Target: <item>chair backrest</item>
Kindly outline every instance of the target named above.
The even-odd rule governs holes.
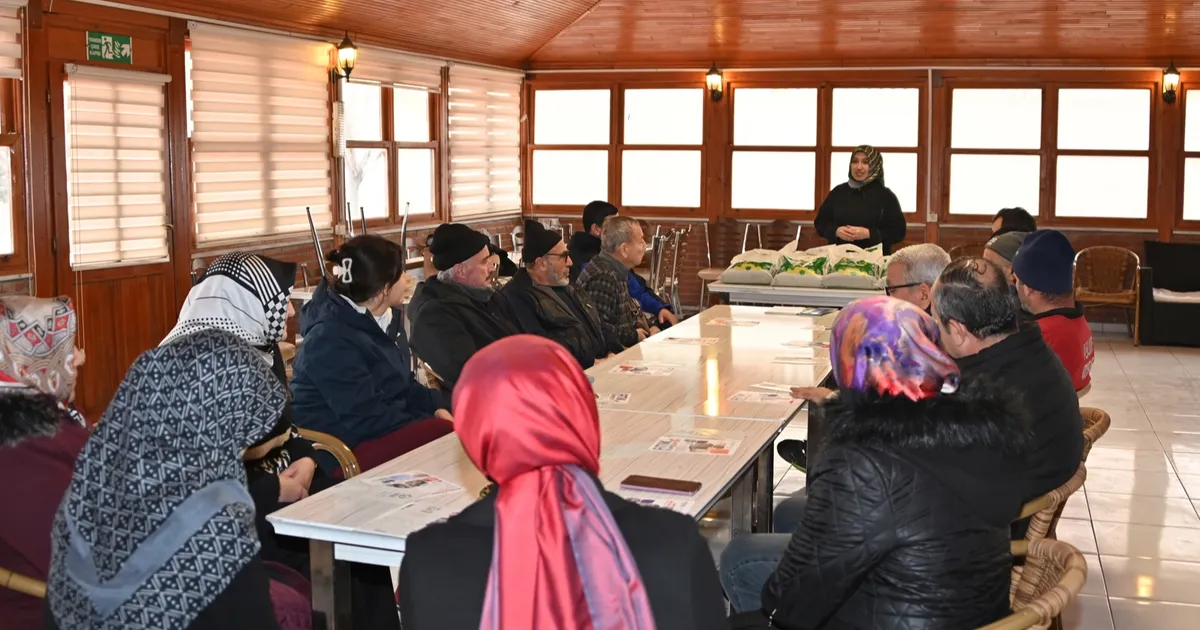
[[[1084,438],[1083,453],[1083,461],[1086,462],[1089,453],[1097,440],[1105,434],[1110,427],[1111,421],[1110,415],[1101,409],[1086,407],[1080,407],[1083,420],[1083,434]]]
[[[1025,504],[1017,520],[1030,519],[1024,541],[1032,542],[1054,537],[1057,523],[1067,500],[1082,487],[1086,479],[1086,467],[1081,463],[1077,471],[1066,483],[1037,499]],[[1039,575],[1045,569],[1036,560],[1029,560],[1023,565],[1014,566],[1012,574],[1012,583],[1013,593],[1022,579],[1036,581],[1040,579]],[[1026,577],[1025,573],[1032,574]]]
[[[1145,254],[1145,264],[1153,269],[1153,287],[1182,292],[1200,291],[1200,275],[1193,273],[1200,261],[1200,243],[1190,243],[1145,241],[1143,245]]]
[[[1074,285],[1076,289],[1085,289],[1097,293],[1120,293],[1133,291],[1136,285],[1138,271],[1140,267],[1140,258],[1132,251],[1123,247],[1109,246],[1092,246],[1079,251],[1075,258]]]
[[[336,459],[343,474],[343,478],[348,479],[357,475],[361,472],[360,466],[354,453],[344,442],[332,435],[309,429],[299,429],[301,436],[312,443],[315,450],[329,453]]]
[[[970,244],[961,244],[953,247],[947,252],[952,260],[960,258],[973,257],[982,257],[985,247],[985,243],[972,243]]]
[[[1087,565],[1082,553],[1068,543],[1049,539],[1030,542],[1012,541],[1012,553],[1014,557],[1025,556],[1027,564],[1033,562],[1045,568],[1035,577],[1026,573],[1020,583],[1014,585],[1011,607],[1015,613],[978,630],[1020,630],[1049,628],[1052,622],[1079,593],[1087,579]]]
[[[5,588],[40,599],[44,599],[46,594],[46,583],[20,574],[15,573],[10,570],[0,567],[0,588]]]

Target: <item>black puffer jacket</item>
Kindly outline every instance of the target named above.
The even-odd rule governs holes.
[[[567,348],[584,369],[590,368],[598,358],[605,356],[607,352],[599,316],[590,301],[571,286],[555,287],[537,285],[523,268],[512,279],[501,292],[506,297],[517,320],[524,332],[544,337],[557,342]]]
[[[426,280],[418,285],[408,307],[408,317],[412,327],[411,348],[418,357],[429,365],[442,380],[446,390],[452,390],[466,362],[478,351],[497,340],[520,332],[507,302],[499,292],[470,292],[460,287],[444,283],[435,277]],[[487,295],[487,301],[481,301],[477,297]]]
[[[958,630],[983,626],[1007,614],[1011,566],[1009,524],[1020,512],[1023,485],[1021,462],[1027,436],[1026,421],[1009,397],[976,384],[959,392],[919,402],[861,394],[845,390],[825,407],[829,445],[811,473],[806,512],[779,566],[764,588],[763,611],[777,628],[789,629]]]

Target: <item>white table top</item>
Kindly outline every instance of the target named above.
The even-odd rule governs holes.
[[[813,287],[776,287],[767,285],[730,284],[718,281],[708,284],[708,291],[728,294],[731,301],[745,301],[759,303],[817,306],[831,306],[842,307],[858,299],[886,294],[883,290],[842,289]]]
[[[267,516],[277,533],[375,550],[380,553],[355,553],[353,560],[396,566],[402,556],[407,535],[435,521],[453,515],[476,501],[487,481],[466,456],[456,435],[450,434],[326,491]],[[601,410],[602,445],[600,479],[607,489],[616,493],[623,478],[636,474],[702,482],[702,490],[694,497],[622,492],[633,497],[652,496],[691,501],[689,514],[697,519],[703,516],[743,471],[753,464],[758,453],[771,444],[785,423],[781,421],[737,420]],[[378,487],[367,480],[408,471],[429,473],[462,487],[463,491],[424,499],[411,507],[379,497]],[[713,436],[741,441],[740,445],[729,455],[659,453],[648,450],[658,437],[674,432],[717,432]]]

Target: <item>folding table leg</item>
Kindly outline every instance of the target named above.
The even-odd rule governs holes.
[[[753,502],[755,469],[751,468],[738,478],[731,490],[730,539],[743,535],[751,533],[753,528],[754,509]]]
[[[774,454],[770,443],[767,448],[759,454],[756,466],[756,482],[754,488],[755,519],[754,526],[755,533],[772,533],[773,513]]]
[[[334,560],[334,543],[312,540],[310,544],[310,572],[315,626],[316,630],[350,630],[352,626],[351,601],[350,567],[349,563]]]

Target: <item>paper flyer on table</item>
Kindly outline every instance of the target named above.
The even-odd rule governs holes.
[[[640,494],[620,492],[618,494],[627,500],[639,505],[662,508],[681,513],[691,515],[694,509],[694,501],[672,497],[654,496],[650,496],[647,494]]]
[[[462,487],[420,471],[416,472],[400,473],[382,477],[366,478],[361,482],[380,488],[379,492],[373,493],[373,497],[395,501],[413,502],[432,497],[462,491]]]
[[[820,317],[837,311],[839,309],[832,307],[793,307],[777,306],[766,310],[766,314]]]
[[[682,345],[694,345],[698,346],[709,347],[717,345],[721,341],[717,338],[699,338],[677,337],[667,337],[662,340],[662,343],[668,343]]]
[[[767,382],[762,382],[749,386],[753,389],[789,394],[790,394],[793,387],[799,387],[781,383]]]
[[[650,376],[668,376],[672,374],[678,366],[671,364],[630,361],[620,364],[613,369],[610,373],[619,374]]]
[[[722,318],[715,318],[707,322],[707,324],[715,326],[742,327],[751,327],[758,326],[761,322],[753,320],[742,320]]]
[[[768,403],[785,404],[794,402],[789,392],[784,393],[773,391],[739,391],[731,396],[728,400],[735,402]]]
[[[649,449],[653,452],[687,454],[728,456],[733,455],[742,441],[723,437],[716,437],[720,433],[700,431],[690,432],[671,432],[657,439]],[[710,437],[709,433],[717,434]]]
[[[624,405],[629,403],[631,396],[629,393],[615,393],[605,394],[595,393],[595,396],[597,404],[607,404]]]
[[[813,340],[795,340],[783,343],[782,345],[786,347],[801,348],[809,348],[828,349],[830,345],[828,342]]]

